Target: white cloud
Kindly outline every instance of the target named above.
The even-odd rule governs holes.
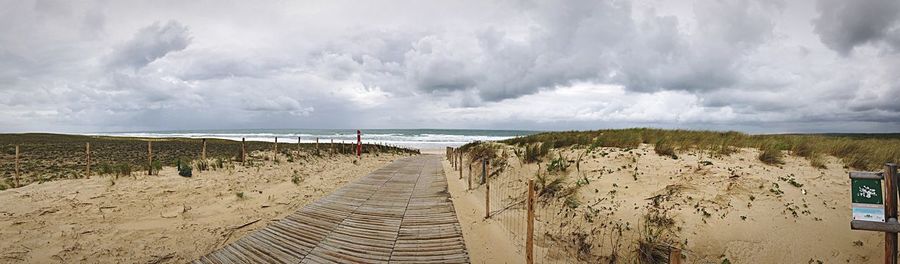
[[[690,3],[658,0],[626,1],[461,1],[406,3],[387,1],[352,3],[338,1],[241,3],[169,2],[147,1],[17,1],[6,4],[0,12],[0,122],[3,131],[42,130],[71,131],[271,127],[458,127],[559,129],[634,126],[734,129],[753,131],[892,131],[900,127],[900,109],[893,98],[900,92],[900,23],[896,1],[871,0],[855,1],[812,0],[800,1],[697,0]]]

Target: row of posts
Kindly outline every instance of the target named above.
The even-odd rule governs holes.
[[[534,235],[534,211],[535,192],[533,179],[528,179],[526,206],[527,213],[526,216],[526,229],[525,244],[526,264],[534,264],[534,245],[533,241]],[[481,183],[485,185],[485,219],[490,218],[490,185],[489,177],[491,169],[489,160],[485,158],[481,158]],[[462,180],[463,162],[464,152],[459,148],[446,147],[446,158],[450,163],[452,169],[459,171],[459,179]],[[676,247],[670,248],[669,261],[670,264],[681,264],[681,249]],[[472,162],[468,162],[468,190],[472,190]]]
[[[20,145],[15,145],[15,163],[14,188],[20,187]],[[86,162],[85,172],[86,178],[90,178],[91,174],[91,166],[92,162],[91,153],[91,146],[88,141],[85,146]],[[148,175],[153,175],[153,146],[152,141],[147,141],[147,147],[148,153],[147,157],[148,165]],[[241,161],[243,164],[246,160],[246,139],[242,137],[241,144]],[[205,160],[207,156],[206,154],[207,146],[207,139],[202,139],[201,159]],[[275,138],[274,150],[275,152],[273,160],[277,161],[278,147],[278,137]],[[319,140],[318,136],[315,140],[315,152],[317,156],[319,153]],[[335,148],[333,139],[331,139],[330,146],[331,153],[334,153]],[[300,145],[301,139],[302,138],[298,137],[297,152],[301,151]],[[360,157],[362,150],[361,144],[357,149],[357,156]]]
[[[526,251],[526,264],[534,264],[534,253],[533,249],[534,245],[533,241],[534,235],[534,186],[533,179],[529,179],[528,182],[526,206],[527,211],[526,218],[526,239],[525,243]],[[485,158],[481,158],[481,183],[485,185],[485,219],[490,218],[490,183],[489,178],[491,169],[489,160]],[[447,158],[453,169],[459,171],[459,179],[462,180],[463,162],[464,154],[461,149],[455,148],[447,147]],[[472,163],[468,161],[468,190],[472,190]]]

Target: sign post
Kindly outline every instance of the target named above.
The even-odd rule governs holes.
[[[357,130],[357,149],[356,147],[357,156],[358,160],[361,159],[361,153],[362,149],[361,140],[361,131],[359,130]]]
[[[889,163],[884,166],[884,172],[850,172],[851,186],[851,203],[852,212],[851,229],[885,232],[884,264],[897,264],[898,252],[898,232],[900,232],[900,223],[898,223],[898,208],[897,165]]]

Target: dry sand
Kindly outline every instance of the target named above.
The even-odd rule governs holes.
[[[117,180],[110,176],[96,176],[89,179],[61,180],[0,191],[0,262],[59,263],[85,262],[94,263],[183,263],[194,259],[286,215],[349,182],[391,162],[399,156],[384,154],[378,156],[365,156],[359,164],[354,164],[355,157],[343,156],[316,158],[300,158],[294,162],[283,162],[260,161],[259,166],[245,167],[239,165],[213,171],[196,172],[192,178],[179,177],[175,168],[167,167],[156,176],[145,176],[146,172],[135,172],[133,177],[122,177]],[[298,184],[291,182],[294,175],[298,177]]]
[[[726,258],[732,263],[876,263],[882,262],[883,233],[850,230],[850,201],[848,171],[836,158],[827,157],[827,169],[812,168],[806,159],[788,156],[784,165],[766,165],[757,160],[758,150],[745,148],[729,156],[713,157],[695,152],[682,152],[677,159],[656,155],[651,145],[642,145],[639,149],[627,150],[612,148],[603,148],[583,157],[578,172],[573,161],[566,171],[555,176],[565,177],[565,187],[576,189],[577,203],[566,205],[564,198],[541,198],[537,205],[536,232],[537,262],[588,263],[606,263],[614,254],[620,260],[631,261],[635,259],[636,242],[643,229],[644,217],[652,208],[665,212],[675,221],[671,233],[685,251],[686,263],[721,263]],[[525,211],[523,206],[514,206],[484,222],[484,188],[480,187],[474,191],[464,191],[465,180],[458,180],[458,173],[445,166],[453,197],[473,262],[479,263],[520,262],[525,259],[522,255]],[[557,158],[560,151],[568,160],[574,161],[585,149],[553,149],[539,169],[537,164],[523,164],[506,145],[507,163],[502,173],[491,180],[492,199],[500,199],[507,205],[524,197],[526,179],[534,177],[538,170],[545,171],[550,157]],[[618,237],[615,226],[621,226],[622,235]],[[508,235],[482,235],[503,232]],[[577,187],[579,178],[583,186]],[[790,184],[791,178],[798,186]]]
[[[484,200],[476,196],[474,191],[467,190],[467,182],[458,179],[458,171],[453,171],[448,162],[445,158],[443,164],[448,183],[448,189],[461,226],[468,253],[472,263],[521,263],[524,259],[524,252],[508,239],[497,239],[507,237],[508,230],[500,222],[484,218]]]

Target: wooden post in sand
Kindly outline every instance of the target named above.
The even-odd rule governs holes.
[[[152,141],[148,141],[148,175],[152,175],[153,164],[152,163]]]
[[[468,175],[468,190],[471,190],[472,188],[472,166],[471,161],[468,165],[469,172]]]
[[[885,222],[890,223],[897,223],[898,209],[897,198],[898,194],[897,181],[897,164],[889,163],[884,166],[885,173],[884,174],[885,192],[884,194]],[[898,234],[895,232],[885,232],[885,264],[897,264],[898,248]]]
[[[91,163],[91,159],[90,144],[88,141],[86,144],[86,177],[84,178],[89,179],[91,175],[91,169],[90,171]]]
[[[457,159],[456,157],[457,153],[457,149],[453,148],[454,149],[451,149],[450,161],[454,170],[458,169],[456,161]]]
[[[242,165],[245,163],[246,159],[246,153],[245,142],[245,138],[242,137],[241,148],[241,159]]]
[[[486,167],[487,162],[484,158],[482,161],[483,167],[483,173],[485,188],[485,219],[490,218],[490,187],[489,182],[487,178],[487,174]]]
[[[319,155],[319,139],[317,136],[315,142],[315,147],[316,155]]]
[[[533,264],[533,247],[534,225],[534,190],[533,179],[528,179],[528,190],[527,203],[526,236],[526,264]]]
[[[459,159],[460,152],[458,148],[457,148],[455,149],[454,150],[454,154],[453,158],[454,168],[458,170],[460,169],[460,164],[458,161],[458,157]]]
[[[15,180],[14,178],[15,183],[14,187],[19,187],[20,169],[19,157],[20,155],[20,149],[19,145],[16,145],[15,148]]]
[[[274,148],[273,161],[277,162],[278,150],[278,144],[277,137],[275,137]]]
[[[297,155],[299,155],[301,151],[301,137],[298,136],[297,152]]]
[[[681,249],[676,247],[672,247],[670,250],[669,259],[669,264],[681,264]]]
[[[463,155],[460,153],[458,160],[459,168],[459,178],[460,180],[463,179],[463,170],[462,163]]]
[[[335,153],[334,144],[334,139],[331,139],[330,142],[330,151],[332,155]]]
[[[206,160],[206,151],[207,141],[204,137],[204,139],[202,139],[202,145],[201,160]]]

